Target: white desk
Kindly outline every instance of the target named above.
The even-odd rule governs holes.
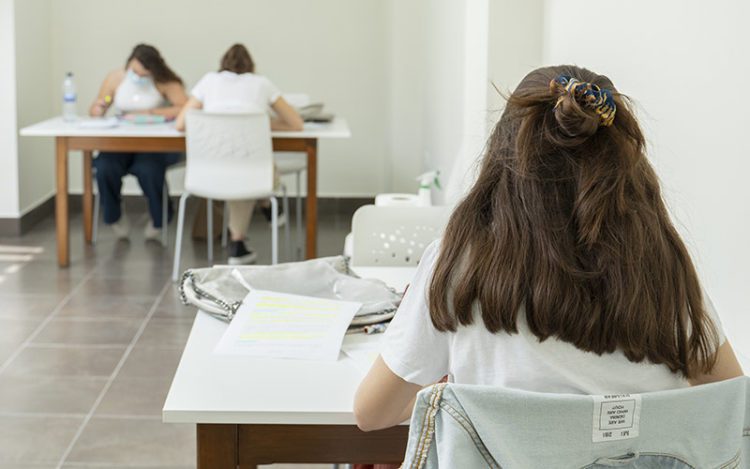
[[[164,422],[195,423],[198,427],[198,467],[217,469],[254,466],[258,464],[283,463],[399,463],[404,454],[408,429],[406,425],[377,432],[363,433],[356,428],[352,411],[354,394],[364,373],[347,358],[332,362],[260,359],[238,356],[213,355],[213,350],[226,328],[227,324],[199,311],[195,321],[163,409]],[[403,280],[405,272],[398,268],[372,268],[367,276],[379,278],[394,287]]]
[[[406,288],[410,283],[416,271],[416,267],[376,267],[354,266],[350,266],[351,271],[360,277],[365,278],[369,278],[382,279],[390,286],[394,288],[399,292],[404,292]]]
[[[139,125],[123,123],[113,128],[84,128],[56,117],[21,129],[20,135],[26,137],[54,137],[56,141],[56,217],[58,264],[62,267],[69,266],[68,161],[68,152],[72,150],[82,150],[84,155],[83,162],[83,181],[84,185],[83,206],[84,235],[86,242],[91,243],[93,223],[93,200],[91,164],[93,151],[147,152],[160,152],[185,151],[184,133],[177,131],[172,124]],[[347,122],[343,119],[336,119],[328,124],[306,124],[303,131],[272,131],[274,151],[298,151],[307,153],[307,184],[306,215],[307,233],[306,258],[316,258],[317,232],[317,143],[319,139],[334,139],[349,138],[351,134]]]

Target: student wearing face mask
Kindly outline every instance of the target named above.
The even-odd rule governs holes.
[[[125,68],[112,71],[107,75],[89,112],[91,116],[102,116],[113,106],[116,114],[130,120],[137,120],[149,116],[154,119],[172,120],[178,115],[187,98],[183,82],[166,63],[157,49],[150,45],[139,44],[133,50],[126,62]],[[136,177],[148,201],[148,207],[151,218],[144,231],[146,239],[158,239],[169,220],[162,220],[162,196],[166,168],[181,159],[181,153],[156,153],[100,152],[94,162],[104,222],[112,228],[118,238],[127,238],[129,234],[129,224],[121,209],[121,197],[122,177],[128,173]],[[173,210],[170,203],[168,211],[171,220]]]

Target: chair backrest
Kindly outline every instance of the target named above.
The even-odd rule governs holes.
[[[352,220],[352,232],[353,246],[351,264],[357,266],[416,266],[428,244],[440,237],[450,215],[450,207],[442,206],[419,207],[399,206],[384,206],[366,205],[359,208],[355,213]]]
[[[402,467],[414,469],[430,469],[440,467],[484,467],[509,469],[524,468],[641,469],[750,468],[750,377],[739,378],[690,388],[630,395],[594,396],[538,393],[487,386],[451,385],[439,384],[419,392],[412,417],[405,461]]]
[[[273,157],[269,118],[265,113],[243,114],[229,114],[207,113],[200,111],[190,111],[186,118],[186,159],[185,190],[198,196],[221,200],[247,199],[268,197],[273,191]]]

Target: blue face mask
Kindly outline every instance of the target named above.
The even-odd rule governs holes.
[[[147,76],[141,76],[136,73],[131,69],[128,69],[127,74],[128,79],[135,84],[139,86],[145,86],[151,81],[151,77]]]

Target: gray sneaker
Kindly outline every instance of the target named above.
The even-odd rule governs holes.
[[[144,236],[146,240],[152,240],[161,242],[162,233],[162,229],[154,227],[153,221],[149,220],[144,229]]]
[[[130,225],[128,219],[124,213],[116,222],[109,225],[112,229],[115,235],[119,239],[128,239],[130,230]]]

